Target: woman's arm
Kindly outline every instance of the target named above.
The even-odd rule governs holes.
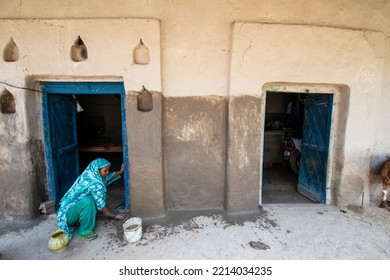
[[[115,174],[111,177],[114,178],[124,173],[124,169],[126,166],[123,162],[120,169],[120,170],[114,173]]]

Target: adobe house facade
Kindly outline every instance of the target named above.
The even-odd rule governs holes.
[[[4,51],[0,66],[1,117],[0,122],[0,219],[11,219],[36,216],[40,202],[50,199],[57,199],[55,170],[66,160],[55,159],[48,133],[53,121],[47,104],[58,105],[51,97],[110,93],[118,100],[120,116],[106,116],[106,121],[119,126],[123,158],[128,167],[124,176],[126,203],[132,216],[149,217],[163,216],[171,209],[223,209],[230,213],[255,212],[262,203],[262,183],[264,155],[266,97],[269,92],[278,94],[291,93],[306,95],[326,94],[331,96],[324,176],[324,205],[379,204],[381,186],[377,171],[389,154],[389,132],[384,125],[390,116],[388,106],[390,98],[390,4],[386,1],[302,1],[228,1],[117,1],[105,4],[100,1],[34,1],[30,3],[0,0],[0,45]],[[153,109],[148,111],[138,110],[138,98],[143,88],[149,90],[153,99]],[[138,61],[136,50],[141,44],[148,48]],[[85,49],[76,58],[72,48],[81,44]],[[69,151],[64,149],[56,154],[58,158]],[[98,127],[99,132],[104,134],[108,127]],[[94,125],[102,119],[94,118]]]

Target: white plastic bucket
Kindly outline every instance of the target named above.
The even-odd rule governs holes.
[[[124,234],[123,232],[123,237],[126,241],[130,243],[134,243],[141,239],[142,233],[142,219],[137,217],[134,217],[127,220],[123,223],[123,228]]]

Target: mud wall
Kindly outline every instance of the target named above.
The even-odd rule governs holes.
[[[344,129],[340,128],[334,133],[337,143],[344,141],[341,154],[330,154],[330,160],[339,162],[338,169],[335,173],[340,173],[340,180],[338,185],[333,185],[332,200],[339,205],[345,205],[364,202],[366,204],[370,203],[369,164],[375,142],[375,135],[377,128],[377,107],[378,101],[381,97],[384,68],[385,44],[385,35],[380,32],[349,30],[336,28],[294,25],[245,23],[235,22],[233,29],[233,37],[231,75],[230,80],[231,95],[239,95],[243,92],[256,94],[260,85],[265,85],[270,81],[300,85],[308,84],[314,92],[325,85],[332,85],[341,88],[348,88],[348,100],[343,90],[340,91],[339,106],[349,109],[339,112],[334,122],[339,123],[338,117],[345,122]]]
[[[248,96],[242,95],[240,96],[231,96],[229,99],[228,119],[227,150],[228,157],[226,163],[226,171],[227,185],[225,207],[228,212],[249,212],[257,210],[259,205],[259,193],[260,179],[259,175],[260,169],[260,159],[261,155],[260,148],[260,142],[263,129],[261,126],[261,99],[257,96]]]
[[[236,211],[254,208],[242,204],[239,196],[259,193],[255,186],[259,172],[259,160],[255,158],[258,148],[240,133],[246,133],[261,143],[261,133],[254,130],[259,121],[252,113],[259,112],[255,100],[262,99],[262,90],[265,84],[276,82],[331,84],[346,88],[347,97],[341,98],[340,108],[347,108],[348,115],[338,116],[337,122],[345,127],[345,132],[335,138],[335,151],[340,152],[333,165],[341,172],[331,180],[337,188],[333,193],[335,202],[341,205],[359,201],[362,188],[367,194],[365,200],[379,198],[380,185],[377,173],[390,148],[390,131],[384,129],[386,120],[390,118],[388,107],[390,100],[390,5],[388,0],[347,0],[321,1],[223,0],[153,1],[121,0],[108,2],[99,0],[40,0],[34,1],[0,0],[0,45],[3,49],[12,36],[19,48],[19,60],[15,62],[0,61],[0,80],[15,86],[0,85],[0,92],[7,89],[13,94],[16,104],[16,114],[1,114],[0,123],[1,164],[0,169],[1,190],[0,217],[24,216],[35,211],[35,197],[40,195],[45,180],[40,178],[45,169],[43,162],[34,158],[43,151],[39,119],[40,93],[22,89],[36,86],[34,77],[62,81],[66,80],[123,81],[128,94],[144,86],[167,97],[167,106],[162,109],[162,138],[169,146],[162,148],[163,156],[147,154],[149,168],[132,163],[133,173],[144,174],[135,178],[132,196],[149,205],[160,195],[161,201],[149,210],[134,201],[133,206],[146,215],[158,215],[167,207],[162,194],[184,181],[185,177],[174,170],[157,171],[161,158],[168,157],[163,163],[183,168],[174,162],[174,156],[181,156],[189,179],[204,173],[211,176],[205,183],[216,183],[212,190],[220,194],[223,179],[226,187],[223,199],[209,200],[198,198],[209,207],[224,207]],[[216,128],[216,134],[223,143],[210,142],[216,154],[212,156],[203,144],[203,134],[196,135],[191,143],[198,147],[213,171],[223,175],[222,169],[226,168],[223,178],[217,179],[200,167],[195,170],[189,161],[196,150],[183,140],[178,141],[181,153],[174,151],[175,131],[184,131],[191,119],[177,108],[175,98],[187,97],[190,104],[204,103],[206,112],[213,108],[208,99],[223,97],[226,104],[225,120],[227,137],[223,138],[221,128]],[[155,128],[144,137],[158,137],[158,129],[154,126],[158,118],[155,112],[144,116],[130,110],[128,123],[139,133],[143,132],[136,122],[139,117]],[[149,65],[136,65],[132,59],[132,50],[141,37],[150,49],[151,61]],[[70,48],[80,34],[89,51],[89,60],[77,63],[70,60]],[[204,117],[205,127],[222,123],[219,117],[210,113]],[[129,158],[139,143],[150,143],[148,139],[140,138],[129,144]],[[248,185],[242,186],[244,191],[237,189],[241,170]],[[152,190],[154,182],[158,186],[150,201],[142,195]],[[223,157],[222,144],[226,145],[225,162],[219,167],[219,156]],[[167,108],[184,120],[169,119]],[[171,207],[180,207],[179,199],[169,198]],[[134,110],[134,97],[128,97],[128,106]],[[148,177],[145,170],[151,170],[161,175]],[[160,178],[164,175],[167,189],[162,190]],[[241,169],[242,159],[248,159],[250,164]],[[242,110],[240,105],[252,107],[253,112]],[[147,192],[142,192],[142,180],[146,180]],[[203,109],[191,112],[197,117]],[[185,206],[197,208],[187,200]],[[195,181],[197,187],[204,185],[202,181]],[[157,140],[151,144],[157,149]],[[248,205],[254,204],[251,196]],[[205,97],[201,102],[195,97]],[[155,161],[150,168],[152,157]]]
[[[168,209],[199,209],[222,208],[224,204],[225,183],[226,133],[226,102],[224,97],[209,96],[207,97],[166,97],[164,104],[164,133],[165,159],[164,163],[166,196]]]
[[[146,112],[137,110],[137,99],[140,92],[128,92],[126,100],[127,137],[128,141],[129,152],[130,190],[130,210],[132,216],[147,217],[151,217],[164,216],[166,209],[164,186],[163,161],[162,108],[163,98],[161,93],[152,91],[153,103],[153,110]]]
[[[64,82],[85,81],[103,82],[108,81],[123,82],[127,92],[141,90],[143,86],[154,91],[161,91],[160,26],[157,20],[130,19],[88,20],[39,20],[29,19],[27,20],[0,20],[0,44],[3,49],[3,56],[0,62],[0,73],[1,79],[0,94],[7,90],[13,95],[15,103],[15,113],[1,113],[0,123],[1,159],[0,173],[2,194],[0,198],[0,218],[12,218],[33,216],[37,214],[39,204],[50,197],[50,188],[47,183],[42,130],[42,109],[40,87],[40,81],[60,81]],[[78,37],[81,36],[88,51],[88,58],[83,61],[73,61],[71,55],[71,49]],[[133,55],[134,49],[139,43],[141,37],[150,52],[148,64],[136,64]],[[18,56],[17,60],[9,61],[5,54],[11,38],[17,46]],[[149,215],[162,213],[159,206],[153,204],[150,210],[146,210]],[[162,166],[159,162],[160,172],[152,169],[153,174],[160,174],[160,189],[162,184]],[[157,105],[152,114],[161,112],[161,102],[156,98]],[[129,147],[129,158],[133,158],[131,152],[135,150]],[[129,106],[129,116],[133,117],[130,112],[134,108]],[[133,168],[140,168],[134,163]]]

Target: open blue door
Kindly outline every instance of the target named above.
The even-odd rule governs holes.
[[[57,207],[60,200],[73,183],[79,174],[79,165],[78,152],[77,133],[76,110],[76,102],[72,95],[50,94],[44,91],[43,101],[44,135],[47,145],[47,153],[46,157],[48,170],[52,196],[55,199]]]
[[[326,175],[330,132],[332,109],[333,99],[333,95],[329,94],[321,94],[317,95],[308,95],[304,102],[304,119],[302,135],[301,154],[298,184],[298,192],[304,195],[315,202],[325,203],[326,199]]]
[[[63,196],[79,175],[80,169],[77,128],[77,102],[73,96],[82,94],[84,95],[93,94],[97,95],[112,94],[119,94],[121,101],[122,132],[123,162],[128,165],[127,136],[126,123],[125,90],[122,82],[42,82],[42,109],[44,140],[46,167],[47,165],[47,177],[50,194],[50,198],[56,201],[57,205]],[[124,178],[125,208],[130,209],[129,181],[128,168],[126,168]]]

